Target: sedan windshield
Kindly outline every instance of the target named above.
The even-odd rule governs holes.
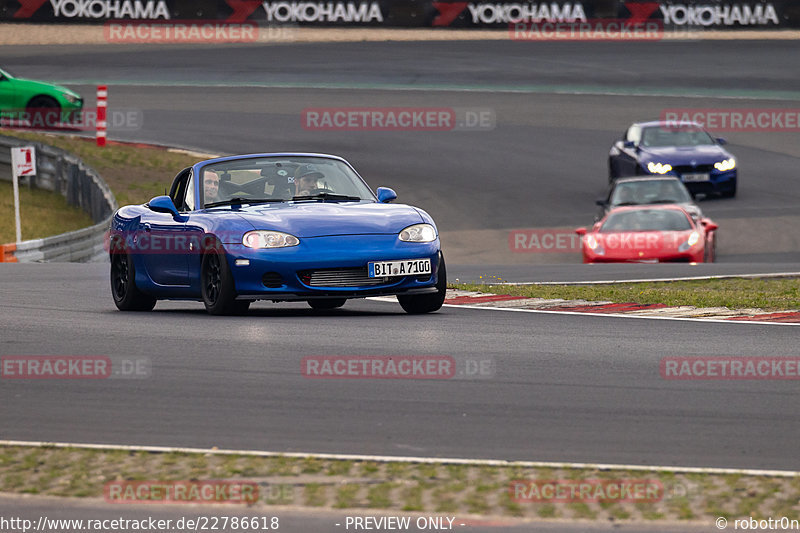
[[[641,142],[641,146],[646,147],[692,146],[707,145],[715,144],[714,139],[707,133],[701,129],[693,127],[662,127],[650,127],[643,129]]]
[[[373,193],[358,175],[346,164],[338,160],[323,157],[301,156],[282,157],[255,157],[208,164],[201,169],[202,180],[203,205],[207,207],[229,204],[238,204],[317,200],[324,201],[348,201],[375,200]]]
[[[692,229],[691,222],[684,212],[674,209],[638,209],[623,211],[611,214],[600,229],[600,233],[619,232],[656,231],[684,231]]]
[[[664,203],[691,203],[693,200],[683,184],[675,179],[644,180],[618,183],[613,192],[609,203],[613,206]]]

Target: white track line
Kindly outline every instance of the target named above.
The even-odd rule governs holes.
[[[475,309],[497,311],[520,312],[548,314],[555,314],[604,317],[635,319],[669,320],[676,321],[685,321],[707,323],[734,324],[749,324],[783,326],[800,326],[800,323],[775,322],[748,320],[729,320],[706,318],[672,317],[618,314],[570,311],[562,311],[535,309],[489,307],[473,305],[443,304],[444,307]]]
[[[783,470],[741,469],[667,466],[628,465],[593,463],[519,461],[477,459],[443,458],[342,454],[312,453],[287,453],[252,450],[237,450],[152,446],[121,445],[30,441],[0,440],[0,446],[12,446],[64,448],[103,450],[140,451],[159,453],[187,453],[223,455],[239,455],[265,457],[313,458],[318,459],[384,462],[396,462],[438,464],[456,464],[482,466],[514,466],[532,468],[557,468],[643,471],[685,473],[725,474],[735,474],[757,476],[788,477],[800,477],[800,472]]]
[[[768,278],[791,277],[800,277],[800,272],[787,272],[783,273],[743,274],[714,275],[689,277],[669,278],[633,279],[627,280],[577,281],[545,282],[511,282],[491,283],[490,285],[580,285],[611,284],[632,283],[661,282],[703,280],[741,278]]]

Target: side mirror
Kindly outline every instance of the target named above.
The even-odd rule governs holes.
[[[607,204],[608,203],[605,198],[600,198],[595,201],[596,206],[605,207]]]
[[[392,201],[397,198],[397,194],[391,188],[383,187],[378,187],[376,193],[377,191],[377,197],[379,202],[384,203],[388,203]]]
[[[149,209],[156,212],[169,213],[178,218],[180,215],[170,196],[157,196],[150,200],[147,205]]]
[[[705,219],[701,219],[701,224],[705,227],[706,231],[713,231],[717,229],[718,229],[718,225],[714,223],[709,219],[707,218],[703,218]]]
[[[580,227],[576,229],[575,228],[575,233],[581,236],[585,235],[587,232],[587,228],[585,227]]]
[[[717,138],[716,140],[719,145],[724,145],[728,144],[726,139],[719,137],[721,138]]]
[[[623,147],[626,148],[635,148],[636,146],[634,142],[629,140],[625,140],[623,143]]]

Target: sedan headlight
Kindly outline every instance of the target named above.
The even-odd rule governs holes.
[[[716,163],[714,165],[715,168],[720,171],[728,171],[734,169],[736,166],[736,162],[734,158],[730,158]]]
[[[72,104],[77,104],[80,100],[80,98],[70,93],[62,93],[63,98],[68,102]]]
[[[409,242],[425,243],[434,241],[436,238],[436,232],[433,226],[429,224],[417,224],[405,228],[400,232],[399,237],[400,241]]]
[[[270,248],[277,248],[297,246],[300,242],[298,238],[293,235],[274,231],[257,230],[245,233],[242,241],[244,246],[255,249]]]
[[[672,171],[673,167],[669,164],[665,164],[659,163],[651,162],[647,164],[647,168],[650,173],[657,174],[665,174]]]

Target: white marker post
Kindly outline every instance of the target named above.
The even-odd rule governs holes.
[[[31,146],[25,147],[11,147],[12,163],[12,172],[13,192],[15,213],[16,239],[17,244],[21,242],[21,224],[19,200],[19,191],[18,178],[25,176],[32,176],[36,175],[36,166],[35,147]]]

